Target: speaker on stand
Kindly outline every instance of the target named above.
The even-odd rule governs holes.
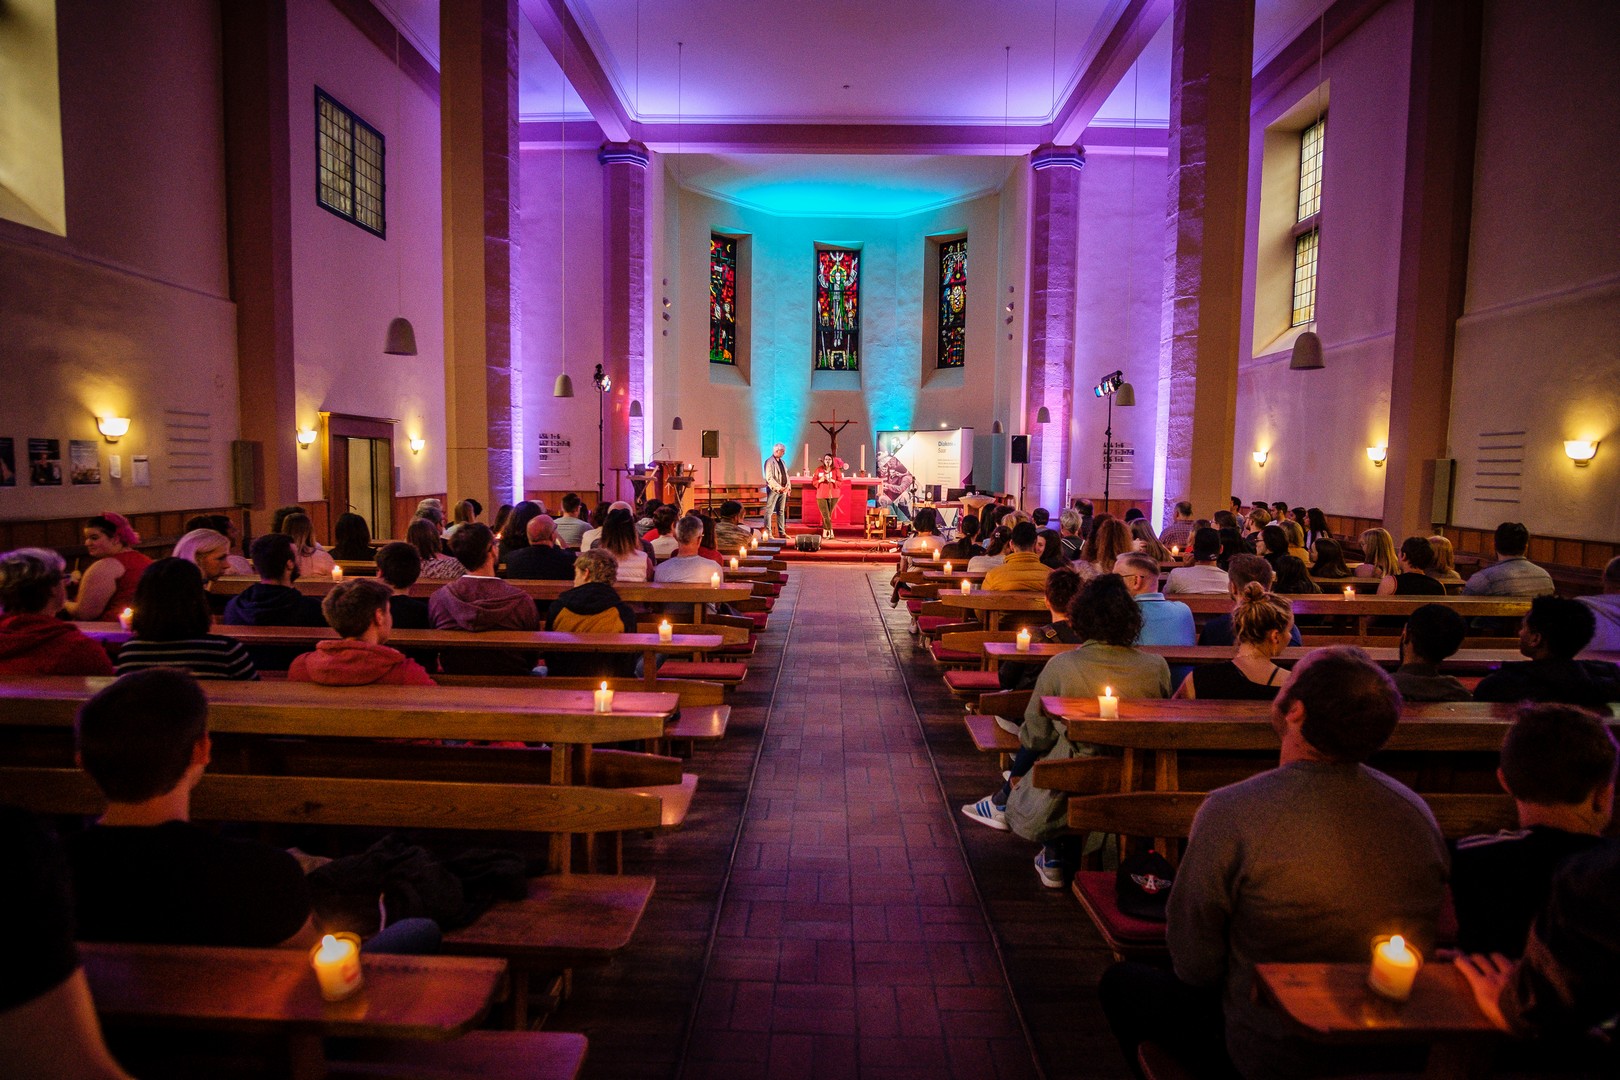
[[[1021,465],[1020,478],[1019,509],[1023,508],[1025,493],[1025,482],[1027,475],[1027,466],[1029,455],[1029,435],[1025,434],[1011,435],[1010,442],[1011,463]]]
[[[701,456],[706,460],[707,486],[707,498],[706,502],[709,513],[713,515],[713,495],[712,472],[713,462],[719,455],[719,431],[706,429],[701,432]]]

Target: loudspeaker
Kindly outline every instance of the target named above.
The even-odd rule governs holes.
[[[1010,440],[1011,462],[1017,464],[1027,464],[1029,448],[1029,435],[1013,435]]]
[[[1425,480],[1428,484],[1431,498],[1431,513],[1428,520],[1432,524],[1450,524],[1455,478],[1456,464],[1455,459],[1429,459],[1424,466]]]
[[[719,457],[719,432],[715,430],[703,430],[701,434],[701,457],[708,459],[714,459]]]
[[[251,506],[258,500],[257,482],[260,443],[235,439],[230,445],[231,455],[231,495],[234,506]]]
[[[815,534],[800,534],[795,539],[795,546],[798,551],[805,552],[818,552],[822,543],[822,536]]]

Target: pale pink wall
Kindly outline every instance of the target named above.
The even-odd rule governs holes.
[[[1278,325],[1256,326],[1254,297],[1266,127],[1297,105],[1313,112],[1318,79],[1314,65],[1251,118],[1249,207],[1245,267],[1246,280],[1233,466],[1233,493],[1246,500],[1261,498],[1320,506],[1331,513],[1374,516],[1381,514],[1384,474],[1369,463],[1364,447],[1386,441],[1400,241],[1411,15],[1411,0],[1392,0],[1325,56],[1322,73],[1329,86],[1316,328],[1324,343],[1326,368],[1315,371],[1289,371],[1291,337]],[[1262,469],[1251,460],[1254,449],[1269,450],[1271,457]]]
[[[52,488],[0,487],[0,518],[73,516],[106,508],[146,511],[216,505],[228,501],[226,444],[236,435],[235,310],[227,295],[220,52],[217,5],[207,0],[175,0],[158,20],[136,6],[61,0],[58,21],[67,236],[61,237],[0,221],[0,326],[5,326],[7,394],[0,395],[0,437],[13,438],[20,467],[28,437],[60,439],[65,457],[69,439],[93,439],[101,449],[102,485]],[[201,480],[174,480],[164,423],[171,408],[206,415],[211,465]],[[131,432],[115,447],[104,444],[94,428],[94,414],[112,412],[132,418]],[[130,458],[137,453],[151,455],[151,487],[133,487]],[[109,453],[122,457],[123,479],[110,478]]]
[[[325,0],[288,0],[294,342],[299,424],[314,427],[319,410],[397,419],[394,450],[402,494],[438,492],[445,488],[444,353],[439,103]],[[386,152],[386,240],[320,207],[315,199],[314,90],[316,84],[383,134]],[[419,352],[412,358],[382,353],[387,325],[399,313],[412,320]],[[315,453],[299,454],[299,497],[306,500],[322,497],[320,463]],[[415,435],[428,440],[422,454],[412,455],[405,441]]]
[[[1458,324],[1450,442],[1459,467],[1453,518],[1460,525],[1489,529],[1502,520],[1522,520],[1537,534],[1608,540],[1620,538],[1620,291],[1620,207],[1611,193],[1616,145],[1620,145],[1620,68],[1615,64],[1620,35],[1620,6],[1563,0],[1532,5],[1500,1],[1487,4],[1466,309]],[[1516,505],[1477,501],[1504,495],[1478,486],[1508,482],[1479,474],[1504,468],[1479,464],[1480,445],[1523,444],[1520,502]],[[1576,469],[1562,451],[1565,439],[1603,440],[1590,467]],[[1485,440],[1482,432],[1520,432],[1524,436]]]

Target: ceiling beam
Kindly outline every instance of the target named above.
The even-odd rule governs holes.
[[[1022,155],[1046,141],[1047,126],[1011,128],[1005,135],[1001,126],[976,125],[764,123],[689,123],[643,123],[639,125],[640,141],[658,153],[676,153],[858,154]]]
[[[566,79],[587,107],[608,142],[622,142],[640,138],[639,125],[633,122],[615,94],[610,80],[564,0],[520,0],[521,10],[535,28],[542,42],[560,67]]]
[[[1173,11],[1173,0],[1130,0],[1078,82],[1075,91],[1061,106],[1051,126],[1050,143],[1061,146],[1077,143],[1104,103]]]

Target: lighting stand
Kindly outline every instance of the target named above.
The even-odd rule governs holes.
[[[605,405],[606,397],[612,386],[611,377],[605,373],[603,365],[597,363],[593,377],[593,384],[599,395],[598,471],[598,504],[604,501],[605,481]]]

